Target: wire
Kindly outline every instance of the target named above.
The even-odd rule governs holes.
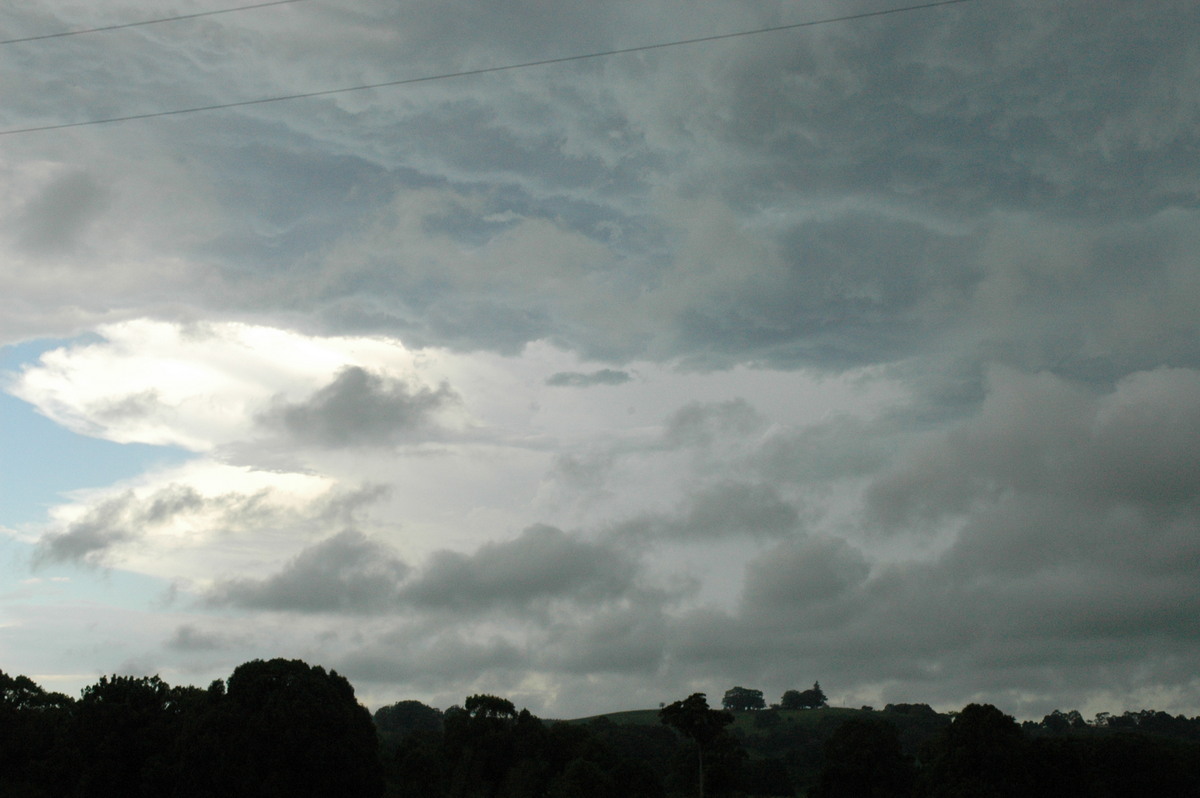
[[[375,89],[466,77],[655,50],[816,26],[965,3],[974,0],[938,0],[940,1],[790,24],[660,43],[497,66],[397,80],[247,100],[98,119],[14,129],[0,130],[0,136],[13,135],[179,115],[281,102]]]
[[[89,34],[163,23],[179,21],[281,5],[302,2],[306,0],[273,0],[269,2],[264,2],[255,4],[141,21],[130,22],[79,30],[59,32],[4,40],[0,40],[0,45],[6,45]]]

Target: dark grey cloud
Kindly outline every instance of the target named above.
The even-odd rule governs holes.
[[[173,635],[165,644],[167,648],[181,652],[200,653],[220,650],[228,646],[228,641],[221,635],[203,631],[190,624],[185,624],[178,627]]]
[[[445,383],[434,390],[426,386],[411,387],[403,382],[390,379],[357,366],[343,368],[330,384],[320,389],[302,402],[290,403],[281,401],[259,416],[260,423],[269,428],[280,427],[296,440],[326,447],[371,446],[389,445],[430,425],[436,412],[457,402],[457,396]]]
[[[989,261],[988,245],[1010,225],[1047,221],[1067,235],[1097,239],[1074,276],[1050,271],[1061,262],[1053,251],[1028,277],[1032,306],[1017,302],[994,343],[1024,350],[1024,358],[1080,357],[1084,342],[1071,343],[1059,296],[1071,295],[1078,315],[1091,319],[1135,273],[1154,281],[1156,257],[1141,244],[1147,224],[1172,227],[1166,242],[1179,240],[1185,226],[1149,219],[1162,209],[1191,207],[1191,196],[1172,165],[1194,135],[1195,102],[1170,88],[1192,71],[1189,36],[1164,29],[1159,15],[1132,8],[1080,31],[1069,9],[1028,6],[1029,25],[1016,32],[983,6],[931,12],[734,43],[718,60],[701,50],[671,54],[654,67],[679,63],[698,70],[709,80],[666,81],[663,93],[679,90],[686,101],[612,109],[641,134],[631,149],[655,156],[689,188],[717,195],[748,218],[765,206],[787,221],[757,230],[758,250],[715,252],[697,260],[671,252],[680,279],[664,281],[660,261],[613,252],[650,313],[658,310],[643,353],[715,367],[751,360],[786,367],[812,364],[833,368],[911,357],[946,335],[958,340],[978,322],[976,303],[1001,265]],[[501,181],[492,164],[512,164],[526,196],[535,193],[531,179],[567,179],[570,164],[524,169],[514,152],[545,156],[544,134],[527,135],[506,107],[493,107],[459,129],[505,131],[505,151],[492,153],[470,141],[432,143],[463,173]],[[616,330],[585,326],[557,300],[491,274],[488,285],[521,309],[506,323],[515,335],[553,336],[582,352],[610,346]],[[461,285],[445,285],[429,317],[457,345],[515,345],[474,311],[480,298]],[[544,119],[599,149],[600,131],[574,130],[567,119],[573,92],[551,76]],[[1172,136],[1147,132],[1146,121],[1168,108]],[[819,212],[789,214],[798,193],[822,206]],[[1027,63],[1059,63],[1064,71],[1029,74]],[[660,219],[657,224],[686,239],[688,226]],[[1188,10],[1177,3],[1164,13],[1180,25]],[[437,337],[421,320],[426,311],[414,306],[408,320]],[[445,325],[447,317],[471,323],[478,315],[478,328]],[[1155,162],[1159,179],[1142,180],[1147,162]],[[640,220],[626,200],[625,227]],[[634,71],[614,63],[609,79]],[[1111,228],[1113,217],[1129,218],[1128,228]],[[515,89],[514,109],[529,99]],[[1150,39],[1166,49],[1142,50]],[[524,209],[537,219],[536,199]],[[1145,33],[1131,43],[1129,30]]]
[[[727,481],[698,491],[688,499],[685,514],[666,523],[666,532],[671,536],[695,541],[737,536],[761,537],[768,538],[786,536],[796,531],[800,515],[794,506],[783,500],[776,489],[766,484]]]
[[[732,264],[713,263],[727,275],[723,281],[685,306],[673,321],[687,361],[698,366],[719,367],[749,359],[779,367],[815,366],[837,369],[898,360],[916,351],[954,319],[954,309],[942,303],[970,291],[982,276],[972,265],[972,251],[979,245],[973,236],[936,230],[925,224],[878,211],[849,209],[827,218],[802,220],[774,240],[774,252],[754,269],[738,271]],[[941,304],[929,301],[940,296]]]
[[[398,607],[401,586],[411,570],[388,546],[371,540],[356,530],[345,530],[302,551],[277,573],[265,579],[236,578],[219,581],[204,595],[208,605],[247,609],[305,613],[322,612],[365,614],[394,610]]]
[[[175,516],[194,512],[206,508],[217,509],[230,519],[242,514],[255,512],[256,497],[228,496],[205,498],[188,485],[171,484],[145,497],[139,497],[131,490],[105,499],[91,507],[79,518],[66,524],[64,528],[45,531],[35,550],[34,563],[74,562],[92,565],[103,565],[111,548],[138,539],[145,535],[148,526],[165,523]]]
[[[861,587],[869,574],[870,568],[862,553],[845,542],[834,538],[807,538],[778,545],[747,565],[745,596],[746,605],[754,611],[783,615],[799,626],[805,624],[805,617],[812,608],[826,605]]]
[[[864,477],[880,470],[888,464],[897,434],[906,429],[889,420],[870,422],[842,416],[802,429],[779,429],[764,437],[761,442],[747,457],[747,464],[759,478],[779,484],[794,484],[813,485],[848,478]]]
[[[1123,507],[1155,513],[1188,507],[1200,494],[1200,466],[1196,446],[1200,439],[1200,372],[1189,369],[1160,369],[1131,375],[1105,394],[1049,374],[1029,375],[1004,369],[992,373],[989,393],[978,414],[906,457],[871,485],[870,507],[882,523],[903,524],[969,512],[980,504],[993,505],[1013,496],[1063,499],[1088,507]]]
[[[812,677],[853,695],[858,690],[882,690],[886,701],[922,701],[952,709],[981,693],[1024,716],[1039,716],[1060,705],[1082,706],[1097,693],[1133,694],[1187,688],[1190,678],[1177,666],[1200,652],[1195,573],[1151,576],[1124,573],[1117,565],[1106,569],[1049,567],[1017,579],[999,569],[965,576],[957,570],[953,554],[936,561],[871,569],[860,551],[840,540],[813,538],[766,551],[748,565],[742,603],[732,610],[702,609],[673,613],[665,630],[664,661],[677,663],[681,674],[785,687]]]
[[[583,540],[550,526],[539,525],[528,528],[513,540],[486,543],[471,555],[445,551],[434,555],[419,574],[402,591],[402,601],[424,609],[476,612],[496,608],[527,608],[533,605],[558,600],[592,604],[620,597],[633,587],[637,569],[634,561],[615,547]]]
[[[560,372],[552,375],[545,381],[547,385],[554,387],[576,387],[583,388],[598,385],[620,385],[631,381],[632,377],[628,372],[610,369],[602,369],[590,373],[572,372]]]
[[[178,184],[220,215],[220,223],[186,228],[187,213],[170,217],[175,254],[213,264],[193,294],[197,305],[271,317],[311,307],[309,323],[326,329],[394,334],[411,343],[515,353],[535,339],[609,359],[683,359],[699,369],[745,364],[828,368],[922,358],[927,377],[981,357],[1110,380],[1163,359],[1180,366],[1200,364],[1195,322],[1184,314],[1192,284],[1200,104],[1186,88],[1197,80],[1193,9],[1180,0],[1145,8],[1132,5],[1079,26],[1077,4],[1016,3],[1017,12],[977,3],[471,80],[245,109],[147,128],[136,156],[189,152]],[[519,9],[306,9],[261,31],[213,20],[208,44],[188,56],[208,69],[176,73],[171,96],[186,106],[220,101],[219,91],[258,96],[307,90],[335,75],[367,82],[478,65],[747,28],[796,19],[797,9],[778,4],[692,8],[664,0],[638,9],[571,4],[530,24]],[[80,42],[74,58],[51,57],[47,48],[8,48],[11,71],[90,87],[78,97],[35,87],[14,100],[14,112],[34,120],[144,106],[143,90],[181,46],[167,27],[130,34],[116,51],[103,36]],[[524,224],[574,238],[572,248],[505,250]],[[407,211],[418,220],[401,236],[393,203],[426,190],[443,200]],[[329,47],[298,62],[287,48],[322,29]],[[76,158],[114,151],[113,176],[137,164],[134,155],[101,144]],[[102,293],[69,301],[107,311],[116,297]],[[1134,335],[1115,335],[1108,324],[1114,305]]]
[[[778,539],[797,534],[802,517],[796,506],[784,499],[772,484],[726,480],[693,490],[673,512],[640,515],[614,524],[610,531],[614,538],[629,543],[659,543],[671,541],[700,545],[717,541],[743,538]]]
[[[535,666],[552,671],[584,674],[637,674],[643,676],[654,674],[663,664],[668,648],[669,621],[659,601],[643,600],[626,607],[606,608],[585,618],[548,629],[547,640],[538,647]]]
[[[680,447],[705,446],[720,438],[751,436],[767,427],[767,420],[745,399],[739,398],[719,403],[690,403],[676,411],[667,419],[663,437],[664,444],[670,447]]]
[[[86,229],[104,209],[106,192],[93,176],[82,170],[62,175],[51,182],[35,197],[29,201],[15,222],[18,231],[17,239],[24,248],[36,253],[49,253],[73,250]]]
[[[349,529],[303,550],[274,575],[261,579],[243,577],[220,580],[204,594],[204,602],[211,606],[298,613],[395,614],[412,609],[461,613],[464,620],[496,611],[521,611],[555,602],[598,605],[621,597],[634,588],[637,562],[611,546],[585,541],[553,527],[541,525],[531,527],[512,540],[486,543],[471,554],[442,550],[435,552],[416,572],[388,546]]]
[[[354,682],[402,683],[420,690],[446,691],[451,681],[472,682],[479,679],[521,673],[529,664],[528,652],[514,643],[493,635],[471,635],[452,629],[432,630],[421,627],[413,628],[402,627],[341,656],[333,665]]]
[[[936,433],[915,451],[898,451],[894,466],[875,477],[866,529],[942,539],[903,558],[871,556],[869,544],[817,536],[795,537],[765,551],[747,564],[741,602],[733,611],[697,611],[672,618],[668,654],[733,677],[749,671],[764,679],[782,678],[777,663],[797,660],[851,683],[892,683],[910,699],[955,702],[980,691],[1011,703],[1015,711],[1037,714],[1070,702],[1081,704],[1100,691],[1130,694],[1188,690],[1177,663],[1200,654],[1200,570],[1200,485],[1194,445],[1200,426],[1200,383],[1192,370],[1162,369],[1131,376],[1106,393],[1046,374],[993,373],[982,409],[950,432]]]
[[[102,564],[109,548],[138,537],[142,532],[135,524],[136,518],[131,517],[130,508],[136,501],[132,493],[126,493],[102,502],[90,509],[80,518],[66,525],[64,529],[44,534],[35,549],[34,564],[38,565],[53,562],[77,562],[92,565]]]

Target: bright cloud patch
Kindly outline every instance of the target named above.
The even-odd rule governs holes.
[[[200,460],[165,472],[149,474],[129,485],[84,493],[69,503],[53,508],[51,523],[37,541],[36,561],[42,564],[72,562],[119,567],[171,580],[180,578],[208,580],[213,570],[240,570],[275,558],[280,550],[293,550],[327,527],[344,521],[357,502],[353,496],[344,496],[330,479],[310,475],[268,472]]]
[[[273,404],[287,403],[289,397],[310,397],[341,374],[343,382],[312,399],[324,405],[312,411],[315,425],[327,428],[316,435],[328,437],[339,409],[351,413],[360,409],[351,393],[369,387],[366,369],[410,377],[415,359],[397,340],[369,338],[313,338],[271,328],[229,323],[183,325],[141,320],[100,327],[101,341],[47,352],[36,366],[26,368],[16,379],[12,392],[37,406],[43,413],[75,431],[116,441],[179,445],[199,452],[254,436],[255,414],[269,412]],[[292,425],[308,429],[303,408],[292,410]],[[438,389],[416,388],[418,402],[424,389],[436,397]],[[358,375],[358,387],[344,382]]]

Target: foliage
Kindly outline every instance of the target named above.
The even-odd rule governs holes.
[[[628,712],[571,723],[547,723],[498,696],[474,695],[443,713],[414,701],[401,701],[377,711],[378,730],[343,676],[292,659],[248,662],[208,688],[172,687],[156,677],[105,676],[85,689],[78,700],[44,690],[27,677],[0,674],[0,796],[19,798],[242,798],[341,798],[439,798],[685,798],[703,789],[712,796],[905,796],[921,798],[1022,795],[1031,798],[1171,798],[1200,796],[1200,719],[1146,710],[1083,720],[1077,712],[1055,712],[1022,726],[993,706],[973,704],[950,716],[922,704],[890,704],[878,713],[837,707],[821,711],[773,709],[738,715],[710,708],[701,693],[658,710]]]
[[[725,692],[722,702],[723,709],[737,711],[760,710],[766,707],[762,691],[736,686]]]
[[[695,693],[687,698],[673,703],[661,709],[659,715],[662,723],[675,729],[696,742],[697,760],[697,788],[701,798],[705,795],[705,785],[710,782],[714,792],[722,791],[726,787],[725,778],[745,755],[739,743],[726,732],[725,728],[735,720],[730,712],[709,709],[705,693]]]
[[[897,728],[888,722],[872,718],[857,718],[842,723],[824,744],[825,759],[816,787],[808,794],[813,798],[888,798],[910,794],[915,776],[914,764],[902,752]]]
[[[182,728],[182,712],[187,705],[188,690],[174,690],[158,677],[115,676],[100,678],[96,684],[85,688],[68,722],[67,733],[73,745],[61,751],[78,781],[80,793],[90,796],[152,796],[168,793],[173,782],[172,759]]]
[[[372,717],[377,729],[398,734],[406,734],[416,731],[436,731],[442,728],[442,712],[415,700],[405,700],[378,709]]]
[[[74,702],[65,695],[47,692],[26,676],[9,676],[0,670],[0,795],[48,796],[61,793],[56,760],[59,740]]]
[[[793,710],[818,708],[827,706],[827,699],[820,687],[819,682],[814,682],[813,688],[803,691],[791,690],[785,691],[781,698],[780,707],[784,709]]]
[[[925,764],[922,774],[923,787],[922,794],[934,798],[953,798],[965,796],[979,796],[989,798],[1021,797],[1030,795],[1034,783],[1029,774],[1027,741],[1015,720],[991,705],[970,704],[964,708],[933,742],[924,756]]]
[[[705,693],[695,693],[684,699],[673,703],[659,710],[660,721],[696,741],[702,747],[709,745],[723,734],[724,728],[734,721],[733,715],[724,711],[709,709]]]
[[[378,760],[376,734],[369,712],[356,702],[353,689],[344,677],[298,660],[275,659],[268,661],[256,660],[239,666],[230,677],[225,695],[214,695],[208,711],[196,730],[195,750],[208,750],[207,765],[195,763],[191,769],[193,779],[187,788],[193,795],[331,798],[338,796],[379,796],[384,788],[382,769]]]

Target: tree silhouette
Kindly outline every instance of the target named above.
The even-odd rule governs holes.
[[[780,704],[781,708],[792,710],[807,709],[823,707],[827,705],[827,700],[818,682],[814,682],[813,688],[804,691],[788,690],[783,694]]]
[[[897,729],[891,724],[880,720],[855,718],[842,723],[826,741],[824,747],[825,761],[816,786],[809,794],[813,798],[890,798],[909,794],[914,780],[914,768],[912,763],[902,752]]]
[[[734,716],[729,712],[710,709],[704,693],[695,693],[685,699],[673,703],[659,710],[659,717],[661,722],[677,730],[697,742],[699,791],[700,798],[704,797],[705,783],[705,767],[704,756],[705,752],[714,749],[727,734],[724,728],[734,721]]]
[[[762,691],[736,686],[725,692],[722,702],[723,708],[727,710],[740,711],[763,709],[765,705]]]

